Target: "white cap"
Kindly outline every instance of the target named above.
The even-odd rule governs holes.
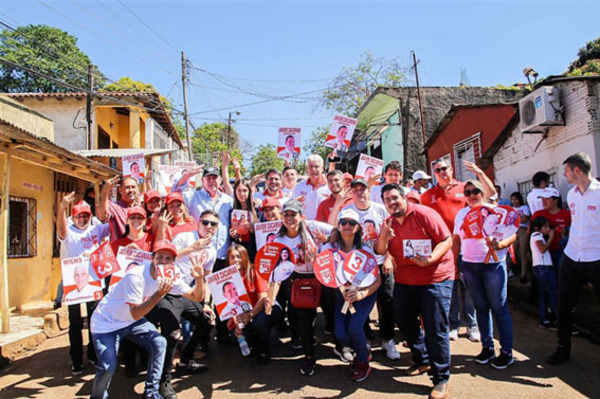
[[[345,209],[338,213],[338,222],[343,219],[348,219],[353,220],[359,223],[360,223],[359,216],[357,212],[352,209]]]
[[[558,190],[554,187],[546,187],[538,197],[541,198],[547,198],[556,197],[560,197],[560,194]]]
[[[413,173],[412,178],[413,180],[424,179],[431,179],[431,175],[430,177],[426,172],[421,170],[418,170]]]

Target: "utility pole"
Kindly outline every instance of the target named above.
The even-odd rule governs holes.
[[[92,104],[93,96],[92,96],[94,80],[93,71],[93,65],[89,63],[88,67],[87,86],[88,91],[86,97],[86,110],[87,132],[87,149],[90,150],[92,149],[92,120],[91,116],[92,110]]]
[[[188,110],[187,97],[187,86],[186,88],[187,80],[187,68],[185,56],[183,50],[181,54],[182,68],[182,82],[183,90],[184,112],[185,124],[186,134],[186,138],[188,150],[188,156],[190,161],[194,161],[193,155],[193,151],[191,143],[190,132],[190,127]]]
[[[418,63],[415,52],[411,50],[412,55],[413,59],[413,65],[415,72],[416,83],[418,99],[420,115],[421,124],[423,141],[423,147],[425,147],[426,139],[426,131],[424,115],[422,104],[420,88],[419,81],[417,65]],[[427,169],[429,169],[429,163],[428,159],[427,154],[425,154],[427,162]]]
[[[232,112],[229,112],[228,121],[227,142],[226,140],[227,148],[228,150],[229,148],[231,143],[230,142],[231,132],[232,116]],[[240,115],[240,113],[239,111],[235,111],[235,115]]]

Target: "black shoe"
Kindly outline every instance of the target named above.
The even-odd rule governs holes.
[[[294,349],[302,349],[303,347],[303,345],[300,339],[298,338],[292,338],[291,343],[291,347]]]
[[[484,347],[481,351],[474,359],[474,361],[480,364],[486,364],[491,360],[495,358],[495,352],[493,348],[488,347]]]
[[[177,399],[177,395],[173,388],[172,389],[171,382],[169,381],[162,381],[159,386],[159,390],[160,396],[161,394],[164,399]]]
[[[198,362],[194,360],[190,360],[186,363],[181,363],[183,362],[178,363],[177,368],[177,375],[187,375],[199,373],[207,371],[207,366]]]
[[[497,369],[505,369],[509,366],[514,363],[514,360],[513,355],[503,350],[502,350],[500,354],[501,355],[497,357],[491,361],[491,366]]]
[[[564,347],[563,346],[559,346],[555,352],[547,359],[547,362],[552,365],[559,365],[564,363],[568,360],[570,359],[570,351]]]
[[[83,366],[81,365],[73,365],[71,368],[71,374],[74,376],[79,375],[83,373]]]
[[[557,326],[555,322],[549,321],[543,321],[545,322],[541,322],[539,326],[542,328],[548,329],[556,331],[557,330]]]
[[[300,369],[300,373],[303,375],[307,376],[311,376],[314,374],[315,370],[315,363],[314,359],[310,358],[306,358],[303,365]]]

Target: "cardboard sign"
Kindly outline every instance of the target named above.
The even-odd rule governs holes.
[[[278,136],[277,157],[287,160],[292,161],[299,158],[300,153],[301,149],[301,128],[280,127],[278,131]]]
[[[263,222],[254,224],[257,251],[267,243],[273,242],[277,235],[277,233],[281,227],[283,221],[279,220],[277,221]]]
[[[231,214],[231,228],[235,228],[237,232],[241,235],[249,233],[249,229],[247,226],[247,224],[251,223],[251,215],[249,211],[234,209]]]
[[[358,249],[351,252],[351,255],[347,257],[346,261],[344,262],[343,271],[344,276],[349,283],[360,288],[368,287],[374,283],[379,273],[379,270],[376,258],[370,253],[361,249]]]
[[[140,265],[145,268],[149,268],[152,260],[152,254],[153,253],[133,248],[129,248],[121,246],[118,250],[116,257],[116,260],[119,265],[119,270],[112,274],[109,286],[109,291],[123,278],[130,268]]]
[[[159,178],[157,180],[157,188],[161,195],[166,195],[171,192],[171,187],[180,179],[182,170],[180,166],[165,165],[158,165]]]
[[[313,266],[316,278],[324,285],[331,288],[337,288],[342,286],[348,281],[344,274],[344,264],[348,261],[346,254],[336,249],[329,249],[318,254],[313,262]]]
[[[488,207],[481,206],[470,209],[467,213],[461,227],[464,230],[466,238],[480,239],[485,237],[483,229],[485,219],[487,219],[492,213],[493,215],[493,210]],[[493,222],[492,220],[489,221]]]
[[[62,303],[66,305],[70,305],[100,300],[103,296],[101,281],[93,271],[91,267],[89,258],[82,256],[77,257],[61,259],[61,268],[64,294]]]
[[[95,251],[91,253],[90,257],[90,261],[93,269],[98,277],[102,279],[114,273],[119,271],[121,269],[113,251],[108,241],[104,243],[98,247]]]
[[[145,175],[145,162],[143,153],[139,153],[137,154],[122,156],[123,172],[124,177],[131,177],[135,179],[140,184],[145,183],[144,173]]]
[[[236,266],[231,266],[211,274],[206,277],[206,281],[208,285],[219,315],[220,320],[224,321],[245,312],[252,311],[252,306],[241,276]]]
[[[175,281],[180,278],[180,275],[176,268],[174,264],[159,264],[161,265],[156,265],[156,275],[157,281],[160,279],[167,278],[171,279]]]
[[[255,258],[255,265],[257,272],[265,281],[274,282],[278,282],[283,281],[291,275],[294,269],[295,261],[293,252],[286,245],[279,243],[268,243],[259,250]]]
[[[341,115],[336,115],[332,124],[331,124],[329,132],[327,136],[325,146],[332,148],[341,152],[347,152],[350,145],[350,142],[357,124],[357,119],[356,119]]]
[[[403,251],[404,257],[407,259],[424,256],[431,256],[432,252],[432,241],[429,239],[402,239]]]
[[[504,205],[500,205],[493,209],[499,217],[496,229],[492,232],[492,236],[499,240],[502,240],[516,234],[519,228],[520,224],[520,216],[517,210],[510,206]]]
[[[193,169],[197,167],[199,165],[194,162],[177,160],[174,163],[175,166],[179,167],[179,175],[181,176],[188,171]],[[196,178],[200,179],[202,178],[202,174],[198,174],[190,178],[188,182],[191,186],[195,188],[197,184]]]
[[[360,178],[368,180],[373,176],[382,174],[383,167],[384,165],[384,161],[361,153],[359,160],[356,171],[356,175],[355,178]]]

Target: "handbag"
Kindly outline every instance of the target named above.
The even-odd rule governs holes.
[[[291,302],[294,308],[305,309],[313,309],[318,307],[320,303],[321,293],[321,283],[315,278],[301,278],[293,280],[291,294]]]

